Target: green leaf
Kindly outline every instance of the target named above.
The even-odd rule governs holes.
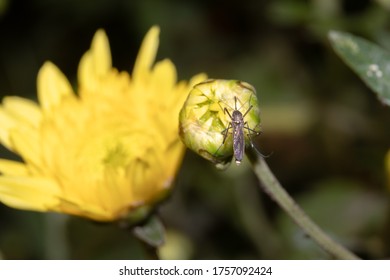
[[[390,53],[377,45],[351,34],[337,31],[328,32],[330,41],[335,51],[363,80],[377,95],[380,101],[385,105],[390,106]]]
[[[165,232],[163,224],[161,222],[157,216],[154,215],[152,216],[146,220],[146,222],[141,225],[134,227],[133,230],[134,235],[152,247],[157,247],[161,246],[164,242],[165,238]]]

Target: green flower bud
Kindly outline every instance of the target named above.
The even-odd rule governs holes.
[[[200,155],[216,164],[217,168],[224,168],[230,163],[234,154],[237,165],[241,162],[244,149],[251,145],[251,141],[252,137],[260,133],[260,121],[259,108],[255,88],[249,84],[245,82],[234,80],[216,80],[210,79],[194,86],[190,92],[180,112],[179,121],[180,137],[186,146]]]

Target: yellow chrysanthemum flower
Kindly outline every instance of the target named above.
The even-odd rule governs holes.
[[[39,105],[29,100],[18,97],[5,97],[0,108],[0,141],[6,147],[21,156],[25,163],[0,159],[0,201],[8,206],[27,210],[59,212],[81,216],[100,221],[110,221],[123,218],[143,207],[152,205],[163,198],[169,191],[183,155],[184,147],[178,137],[178,114],[191,87],[206,78],[203,74],[192,78],[190,82],[177,82],[175,66],[170,60],[163,60],[153,65],[158,45],[159,27],[153,27],[147,34],[143,42],[131,76],[126,72],[118,72],[111,64],[111,55],[108,40],[104,31],[100,30],[95,35],[90,49],[81,60],[78,71],[78,91],[76,96],[69,82],[56,66],[49,62],[45,63],[39,71],[37,82]]]

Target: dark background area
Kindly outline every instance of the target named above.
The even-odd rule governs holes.
[[[331,48],[326,34],[331,30],[342,30],[364,37],[390,50],[390,5],[385,1],[322,0],[292,1],[285,0],[253,1],[167,1],[85,0],[37,1],[0,0],[0,96],[15,95],[36,99],[36,75],[44,61],[49,60],[55,63],[75,86],[78,63],[83,53],[89,48],[93,35],[98,28],[104,28],[110,41],[114,67],[131,72],[142,38],[152,25],[157,24],[161,28],[158,60],[168,57],[175,63],[181,80],[203,71],[213,78],[240,79],[255,85],[262,112],[263,133],[254,143],[264,155],[269,155],[267,161],[282,184],[316,222],[334,238],[365,259],[381,259],[390,257],[389,202],[384,167],[384,157],[390,142],[390,109],[383,106],[363,83],[336,55]],[[165,257],[200,259],[329,259],[260,189],[246,159],[240,167],[233,166],[223,173],[192,152],[188,152],[181,168],[174,193],[159,209],[168,233],[168,246],[164,252]],[[121,258],[134,259],[147,257],[141,245],[129,234],[112,225],[100,225],[78,218],[59,215],[19,211],[0,204],[0,259],[36,259],[67,258],[86,259]],[[15,158],[12,154],[2,148],[0,156]]]

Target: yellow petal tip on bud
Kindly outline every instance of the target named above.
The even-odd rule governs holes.
[[[245,148],[251,143],[252,137],[260,134],[260,110],[258,104],[255,88],[246,82],[235,80],[209,79],[194,86],[190,92],[180,112],[179,121],[180,137],[186,146],[206,159],[211,161],[220,169],[226,168],[230,163],[233,155],[238,166],[241,162]]]

